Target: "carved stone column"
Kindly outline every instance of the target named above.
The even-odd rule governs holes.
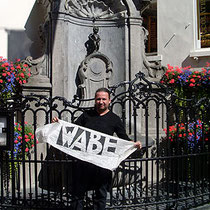
[[[30,66],[32,75],[29,79],[28,83],[24,84],[23,91],[27,94],[34,93],[38,92],[38,94],[44,94],[49,96],[51,89],[51,82],[50,80],[51,74],[49,54],[49,40],[50,28],[49,17],[50,5],[50,1],[46,0],[38,0],[35,4],[33,8],[25,26],[27,35],[31,40],[33,42],[31,48],[31,55],[21,62],[26,63]]]

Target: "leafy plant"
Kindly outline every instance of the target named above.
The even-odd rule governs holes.
[[[15,123],[14,128],[14,148],[13,155],[15,159],[22,159],[24,153],[26,155],[34,146],[34,135],[33,131],[32,126],[31,126],[26,122],[25,121],[24,130],[24,137],[23,139],[22,132],[23,134],[23,129],[20,123]],[[8,153],[11,155],[11,152]],[[23,142],[24,140],[24,144],[23,146]],[[25,151],[23,149],[24,147]]]
[[[3,168],[5,169],[3,175],[4,173],[4,180],[8,180],[8,178],[11,178],[12,168],[12,162],[14,159],[14,168],[15,172],[17,170],[20,163],[19,161],[23,159],[23,158],[27,159],[28,153],[29,155],[31,149],[33,148],[35,143],[36,143],[37,145],[38,141],[35,142],[33,129],[32,126],[25,122],[24,129],[24,133],[23,131],[23,128],[21,124],[17,122],[14,125],[14,145],[13,150],[4,152],[4,157],[9,160],[8,165],[5,165]],[[7,173],[9,170],[9,174]],[[23,137],[23,132],[24,134],[24,136]]]

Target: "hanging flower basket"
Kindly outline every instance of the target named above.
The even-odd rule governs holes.
[[[19,93],[22,85],[26,83],[31,75],[29,66],[27,64],[21,63],[20,59],[18,59],[14,62],[11,62],[7,60],[0,57],[0,97],[2,101],[5,101],[13,97],[14,95]]]

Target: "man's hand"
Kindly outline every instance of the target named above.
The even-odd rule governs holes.
[[[52,120],[52,123],[58,122],[60,120],[56,117],[55,116]]]
[[[141,149],[142,147],[142,145],[140,141],[138,141],[134,143],[134,145],[137,149]]]

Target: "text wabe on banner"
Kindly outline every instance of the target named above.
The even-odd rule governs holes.
[[[71,123],[59,120],[59,122],[48,124],[36,130],[36,137],[40,143],[48,143],[54,147],[67,154],[84,161],[89,162],[98,166],[106,169],[113,170],[117,168],[121,162],[125,159],[137,149],[134,146],[134,142],[128,141],[112,136],[102,133]]]

